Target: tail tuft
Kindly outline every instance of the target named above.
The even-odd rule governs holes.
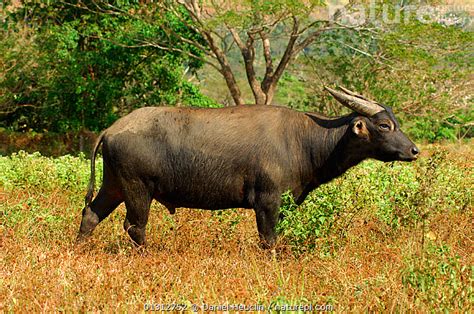
[[[94,190],[93,186],[91,190],[90,186],[85,197],[85,207],[88,207],[92,200],[93,194],[93,188]]]

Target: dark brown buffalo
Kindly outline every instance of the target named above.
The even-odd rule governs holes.
[[[328,118],[318,114],[298,112],[287,108],[274,106],[243,106],[218,109],[203,109],[160,107],[148,107],[139,109],[120,119],[101,134],[93,151],[91,179],[79,233],[79,240],[90,234],[101,220],[106,218],[120,203],[125,202],[127,210],[124,227],[137,245],[145,244],[145,228],[149,214],[150,205],[153,199],[163,204],[173,213],[177,207],[198,208],[214,210],[229,208],[251,208],[255,210],[258,230],[263,246],[273,246],[276,239],[275,226],[278,220],[281,194],[290,189],[298,203],[303,202],[308,193],[320,185],[342,174],[365,159],[372,158],[384,161],[412,161],[418,156],[418,148],[403,134],[391,108],[373,102],[345,89],[341,91],[329,90],[338,100],[355,111],[347,116]],[[104,162],[103,183],[97,195],[92,202],[95,156],[101,142]]]

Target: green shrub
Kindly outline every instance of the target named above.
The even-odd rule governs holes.
[[[321,186],[310,194],[301,206],[297,206],[289,193],[283,194],[281,211],[287,217],[279,223],[278,229],[286,243],[292,247],[295,252],[311,251],[319,248],[320,240],[337,233],[343,234],[353,217],[362,211],[377,220],[391,230],[395,230],[401,226],[413,226],[427,218],[434,213],[464,210],[472,205],[472,171],[449,160],[444,150],[438,150],[429,158],[423,158],[413,163],[398,163],[385,164],[377,161],[369,160],[350,170],[345,174],[329,183]],[[90,162],[81,155],[75,157],[67,155],[57,158],[45,157],[37,153],[30,154],[19,152],[6,157],[0,157],[0,185],[7,190],[22,190],[32,193],[46,194],[59,191],[79,202],[84,197],[90,177]],[[230,234],[242,218],[234,211],[220,211],[215,213],[216,219],[227,226]],[[102,159],[98,157],[96,165],[96,188],[101,185],[102,173]]]
[[[467,266],[460,263],[460,257],[452,253],[449,247],[442,245],[440,246],[429,243],[424,256],[420,260],[420,256],[409,256],[405,258],[405,268],[402,275],[402,281],[408,295],[413,295],[416,304],[422,303],[434,305],[432,310],[453,311],[469,307],[474,301],[474,265]]]
[[[167,20],[183,38],[200,40],[200,36],[183,21],[173,20],[168,16],[162,16],[157,13],[140,20],[129,15],[103,14],[98,11],[83,9],[57,1],[40,0],[17,3],[8,0],[5,5],[12,4],[9,10],[0,6],[0,58],[0,126],[16,131],[33,131],[69,132],[85,129],[98,131],[108,126],[118,118],[139,107],[156,105],[194,105],[207,107],[215,106],[215,102],[200,93],[199,89],[190,82],[186,73],[194,71],[202,66],[202,62],[189,57],[188,53],[201,56],[194,46],[173,39],[164,32],[156,21]],[[137,11],[144,7],[140,2],[118,2],[114,8],[123,12]],[[179,49],[182,53],[167,51],[141,43],[149,40],[164,42]],[[107,4],[99,3],[98,7]]]
[[[90,176],[90,162],[81,154],[77,157],[67,155],[56,158],[42,156],[38,153],[29,154],[23,151],[8,156],[0,158],[0,168],[3,170],[0,173],[0,183],[4,188],[9,190],[16,189],[21,189],[29,191],[48,192],[59,190],[63,191],[72,196],[85,194]],[[100,184],[102,177],[102,159],[97,157],[96,170],[96,186]]]
[[[286,216],[284,220],[279,223],[278,230],[283,235],[284,241],[297,252],[319,249],[318,244],[320,239],[344,230],[349,224],[354,215],[363,210],[365,214],[370,215],[391,230],[395,230],[401,226],[413,226],[435,212],[456,211],[463,210],[472,204],[472,172],[457,165],[447,159],[445,151],[439,150],[429,158],[419,160],[413,163],[397,163],[385,164],[381,162],[371,160],[364,162],[360,165],[351,169],[347,173],[327,184],[321,186],[310,194],[300,207],[295,204],[290,194],[286,193],[282,196],[282,203],[281,210]]]

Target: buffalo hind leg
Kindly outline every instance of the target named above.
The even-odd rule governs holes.
[[[278,222],[279,216],[280,196],[265,195],[259,199],[255,208],[257,227],[260,239],[260,243],[263,248],[267,249],[271,248],[275,245],[277,238],[277,234],[275,228]]]
[[[82,219],[78,236],[78,241],[82,240],[86,237],[90,235],[99,223],[107,217],[111,212],[118,207],[118,206],[123,200],[118,192],[112,189],[107,189],[105,184],[100,189],[97,195],[90,205],[85,207],[82,212]]]
[[[146,224],[147,224],[152,197],[150,192],[146,187],[144,183],[135,181],[133,184],[129,184],[124,190],[127,191],[125,198],[125,203],[127,211],[124,223],[124,228],[136,245],[141,246],[146,245],[145,232]]]

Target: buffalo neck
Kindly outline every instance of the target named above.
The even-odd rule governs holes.
[[[311,132],[311,158],[313,166],[314,181],[318,185],[329,181],[341,175],[350,168],[361,162],[365,157],[360,148],[354,146],[355,137],[350,130],[350,123],[356,115],[351,114],[345,116],[334,118],[329,118],[311,115],[311,117],[316,123],[315,129]]]

